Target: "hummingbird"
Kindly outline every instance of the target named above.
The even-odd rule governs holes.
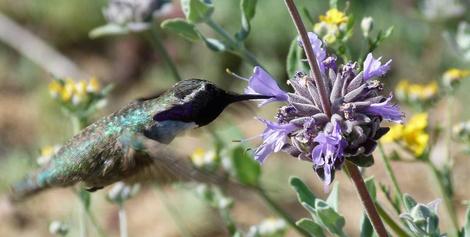
[[[126,106],[111,114],[98,120],[85,128],[71,138],[55,153],[47,164],[21,181],[13,185],[11,200],[21,200],[47,189],[57,187],[67,187],[80,183],[84,185],[88,191],[95,191],[118,181],[127,179],[141,172],[154,164],[169,164],[174,161],[168,158],[165,148],[178,135],[190,129],[204,126],[216,119],[229,104],[241,101],[257,99],[268,99],[272,97],[258,94],[239,94],[222,90],[210,81],[198,79],[188,79],[179,82],[165,92],[161,96],[133,101]],[[157,152],[151,156],[145,155],[145,143],[148,139],[157,142]]]

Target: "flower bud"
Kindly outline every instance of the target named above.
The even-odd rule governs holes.
[[[364,17],[361,22],[361,27],[363,35],[367,38],[368,37],[370,32],[372,31],[373,27],[373,22],[374,24],[373,18],[369,16],[370,17]]]

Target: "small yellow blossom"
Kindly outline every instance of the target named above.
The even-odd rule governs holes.
[[[398,99],[403,100],[409,100],[413,102],[415,101],[424,102],[428,102],[434,99],[438,96],[439,88],[438,84],[435,80],[427,84],[421,84],[411,83],[405,80],[400,81],[395,90],[395,93]]]
[[[100,82],[95,78],[97,77],[92,77],[89,81],[87,87],[87,91],[90,93],[95,93],[99,92],[99,91],[101,88]]]
[[[73,80],[74,79],[68,78],[65,81],[65,83],[61,92],[61,100],[65,102],[68,102],[72,97],[75,90],[75,84]]]
[[[63,89],[63,88],[62,84],[58,81],[57,80],[53,80],[50,84],[49,82],[48,88],[49,92],[53,98],[57,98]]]
[[[314,26],[314,32],[319,35],[326,44],[331,44],[335,42],[337,38],[341,31],[345,31],[346,25],[349,19],[347,15],[343,12],[335,8],[331,8],[333,9],[328,10],[325,15],[321,15],[319,18],[320,22],[316,23]]]
[[[465,70],[454,68],[452,68],[443,73],[443,84],[447,86],[452,86],[456,83],[465,78],[470,76],[470,70]]]
[[[339,25],[348,21],[348,16],[343,12],[335,8],[332,8],[327,11],[325,15],[321,15],[319,18],[321,22],[324,22],[328,24]]]
[[[389,132],[380,140],[385,143],[394,141],[403,142],[404,146],[408,149],[414,153],[414,155],[418,157],[423,154],[428,144],[429,140],[429,135],[426,131],[428,124],[428,113],[420,113],[411,117],[407,124],[403,125],[396,125],[391,127]]]
[[[51,146],[50,145],[48,146],[42,147],[40,150],[40,155],[37,159],[37,163],[40,165],[43,165],[49,162],[53,155],[55,155],[60,148],[61,147],[57,145]]]
[[[199,147],[200,148],[196,148],[192,155],[190,157],[193,164],[197,167],[202,167],[208,165],[212,165],[216,161],[217,157],[214,151],[207,151],[207,152],[203,149]]]
[[[77,105],[86,100],[87,96],[87,84],[86,82],[82,80],[83,81],[77,81],[79,82],[75,83],[74,91],[72,101],[73,104]]]

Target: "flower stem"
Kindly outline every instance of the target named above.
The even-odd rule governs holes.
[[[163,204],[168,213],[174,222],[180,233],[182,237],[191,237],[192,235],[182,219],[180,215],[174,205],[171,204],[168,198],[163,190],[159,184],[155,184],[154,187],[155,193],[156,193]]]
[[[128,237],[127,220],[126,210],[125,209],[123,204],[119,204],[119,211],[118,213],[119,221],[120,237]]]
[[[410,235],[397,223],[393,220],[393,219],[385,210],[380,204],[381,203],[375,203],[377,210],[377,211],[382,219],[390,228],[392,230],[395,232],[396,236],[403,237],[409,237]]]
[[[210,18],[209,18],[206,23],[211,28],[221,36],[234,50],[230,51],[230,52],[239,56],[247,61],[254,66],[259,66],[263,68],[264,68],[259,62],[254,55],[243,46],[243,44],[239,43],[228,33],[217,23],[215,22]]]
[[[158,52],[159,54],[165,62],[170,70],[172,75],[175,82],[181,81],[182,79],[175,64],[171,58],[168,52],[164,46],[161,40],[161,37],[158,31],[159,30],[153,29],[156,27],[151,27],[151,28],[147,34],[148,34],[148,38],[152,45]]]
[[[379,141],[378,147],[381,154],[382,159],[384,163],[387,174],[391,180],[394,188],[399,197],[400,202],[404,208],[404,206],[405,206],[403,198],[403,194],[398,184],[398,182],[391,166],[389,157],[386,154],[384,150],[383,146]]]
[[[270,197],[264,189],[260,187],[256,187],[255,189],[258,195],[265,201],[268,206],[282,218],[293,228],[300,234],[304,236],[310,236],[307,232],[302,229],[295,224],[295,220],[284,210]]]
[[[446,191],[445,187],[438,170],[429,158],[428,160],[427,158],[426,163],[430,170],[432,174],[434,181],[437,185],[440,193],[443,199],[449,218],[451,221],[452,229],[450,234],[453,235],[457,235],[459,228],[457,217],[455,210],[455,208],[451,199]]]
[[[312,47],[306,30],[296,6],[293,0],[285,0],[286,5],[294,23],[298,32],[310,67],[313,73],[312,74],[313,79],[317,87],[321,102],[323,110],[329,118],[332,114],[326,88],[323,81],[318,63],[314,52]]]
[[[367,189],[363,179],[357,166],[350,162],[346,161],[344,166],[349,174],[354,184],[362,202],[365,208],[367,214],[376,232],[379,237],[388,237],[387,232],[379,215],[378,214],[376,207]]]

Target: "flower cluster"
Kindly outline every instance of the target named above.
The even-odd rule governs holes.
[[[85,116],[91,112],[97,106],[103,105],[103,103],[97,103],[100,102],[104,102],[104,98],[109,91],[110,87],[103,88],[98,80],[94,77],[90,78],[92,79],[86,80],[75,81],[71,78],[53,80],[49,85],[49,92],[52,97],[62,105],[62,106],[67,112]]]
[[[345,33],[349,19],[349,17],[346,13],[341,11],[336,8],[330,8],[325,14],[319,17],[319,22],[314,25],[314,32],[322,38],[325,43],[329,44],[333,44],[338,38],[340,34]]]
[[[398,142],[404,146],[407,149],[413,153],[416,157],[420,157],[425,151],[428,145],[429,139],[429,135],[426,130],[428,126],[428,115],[425,113],[419,113],[412,116],[408,122],[404,125],[395,125],[390,128],[390,131],[380,140],[386,143],[391,142]]]
[[[336,170],[341,168],[345,158],[357,164],[361,158],[371,159],[371,155],[377,144],[377,140],[387,132],[388,128],[380,126],[383,119],[401,123],[403,115],[397,106],[391,102],[392,95],[385,97],[381,95],[383,84],[375,78],[384,76],[390,68],[391,60],[382,65],[381,58],[376,59],[369,53],[363,65],[359,66],[357,62],[349,62],[339,66],[334,55],[328,56],[321,40],[313,33],[309,33],[309,37],[316,56],[328,96],[328,101],[332,114],[327,114],[322,103],[317,86],[312,78],[307,74],[299,72],[287,83],[293,87],[294,93],[288,93],[281,90],[267,72],[256,66],[250,79],[247,91],[273,96],[271,100],[287,102],[287,105],[281,107],[276,115],[276,122],[260,119],[267,127],[262,135],[263,143],[255,150],[255,158],[261,163],[273,152],[284,151],[295,157],[312,162],[315,171],[327,185],[332,181]]]
[[[395,90],[395,94],[398,100],[405,102],[409,104],[413,104],[417,103],[423,105],[428,105],[437,100],[439,95],[439,84],[435,81],[425,84],[412,83],[407,80],[400,81]]]
[[[459,84],[461,80],[465,78],[470,77],[470,70],[466,70],[454,68],[451,68],[444,72],[443,76],[442,77],[443,85],[452,89],[453,88],[454,88]]]

